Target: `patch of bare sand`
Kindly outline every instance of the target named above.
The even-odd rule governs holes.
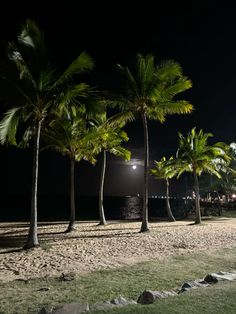
[[[97,270],[114,268],[157,259],[162,259],[172,255],[180,255],[201,251],[206,251],[234,247],[236,246],[236,219],[222,219],[224,218],[206,221],[201,225],[190,225],[190,222],[180,221],[172,223],[166,222],[160,222],[150,223],[151,233],[139,233],[140,227],[140,223],[136,222],[112,222],[105,226],[99,226],[94,222],[80,222],[77,226],[77,231],[70,234],[63,233],[67,225],[62,223],[46,224],[39,226],[39,238],[42,247],[28,251],[18,250],[20,245],[24,243],[28,229],[26,225],[22,224],[0,224],[0,280],[6,281],[21,278],[26,278],[50,276],[59,276],[62,272],[66,273],[72,271],[80,274]]]

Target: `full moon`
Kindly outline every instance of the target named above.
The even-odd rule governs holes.
[[[133,165],[132,168],[134,170],[136,170],[137,166],[135,165]]]

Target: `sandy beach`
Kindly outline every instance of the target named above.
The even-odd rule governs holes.
[[[35,277],[54,276],[59,276],[63,273],[72,272],[79,274],[90,272],[96,270],[109,269],[151,260],[161,260],[167,258],[172,255],[182,255],[202,251],[213,252],[221,248],[230,248],[236,246],[236,219],[216,218],[216,219],[204,221],[203,225],[193,225],[188,221],[180,221],[172,223],[166,222],[156,222],[150,223],[151,233],[139,233],[140,227],[140,222],[111,222],[106,226],[97,226],[97,222],[78,222],[76,231],[70,234],[63,233],[68,225],[64,223],[47,224],[49,223],[40,224],[38,230],[41,247],[27,251],[20,250],[20,246],[24,243],[28,228],[27,224],[11,223],[0,223],[0,280],[5,281],[17,279],[26,279]]]

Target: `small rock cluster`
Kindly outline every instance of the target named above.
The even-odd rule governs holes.
[[[164,291],[160,291],[144,290],[138,298],[137,302],[133,300],[129,300],[121,296],[112,300],[103,302],[99,302],[92,305],[87,304],[83,303],[72,303],[63,305],[59,307],[53,308],[42,308],[37,314],[76,314],[88,312],[98,310],[107,310],[118,307],[123,307],[128,305],[145,304],[152,304],[157,300],[173,296],[177,296],[181,293],[189,290],[208,286],[216,283],[220,281],[229,281],[236,280],[236,271],[232,272],[225,272],[213,273],[209,274],[203,279],[198,279],[194,281],[184,283],[179,290]],[[71,276],[67,277],[64,273],[60,278],[62,280],[73,280]],[[46,291],[45,289],[41,291]]]

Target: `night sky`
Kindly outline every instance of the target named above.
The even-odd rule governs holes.
[[[231,2],[200,1],[145,1],[139,4],[133,1],[111,1],[107,3],[100,1],[98,5],[91,1],[62,1],[32,1],[28,3],[21,1],[17,4],[11,2],[1,9],[0,22],[0,38],[1,46],[16,36],[21,24],[28,18],[34,18],[45,32],[46,39],[53,62],[61,70],[83,51],[86,51],[94,57],[97,66],[88,79],[91,83],[103,89],[116,89],[118,82],[116,64],[131,65],[137,52],[145,53],[153,53],[158,61],[172,59],[180,63],[184,72],[193,82],[193,88],[182,95],[184,99],[189,99],[196,109],[192,115],[180,116],[169,116],[163,125],[157,122],[149,121],[151,160],[175,154],[178,142],[178,131],[185,133],[195,126],[215,135],[212,141],[224,141],[228,143],[236,140],[236,126],[235,119],[236,107],[235,84],[236,62],[236,10]],[[105,195],[135,195],[142,192],[142,182],[143,134],[141,121],[137,121],[125,127],[131,140],[125,146],[131,149],[133,159],[131,163],[137,163],[137,170],[132,170],[131,166],[116,158],[109,158],[108,163],[105,190]],[[31,170],[32,158],[30,150],[20,150],[6,147],[0,149],[1,194],[29,194],[31,189]],[[40,158],[39,194],[66,194],[68,190],[68,160],[53,152],[42,152]],[[100,166],[99,161],[95,167],[83,162],[77,165],[76,174],[78,187],[76,193],[96,195],[98,190]],[[150,179],[150,195],[163,193],[162,184]],[[182,181],[172,184],[172,195],[181,195],[185,188]]]

